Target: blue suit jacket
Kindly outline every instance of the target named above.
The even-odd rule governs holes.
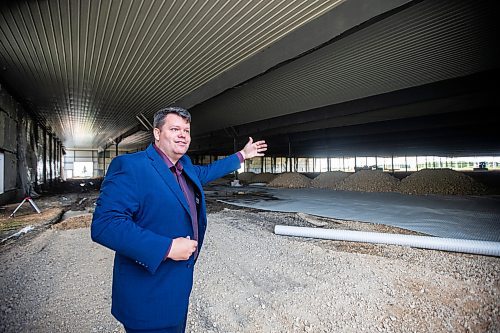
[[[110,165],[102,185],[91,227],[91,236],[93,240],[115,251],[112,294],[112,314],[127,327],[134,329],[153,329],[179,325],[187,312],[189,297],[192,287],[194,256],[186,261],[163,260],[173,238],[193,236],[189,206],[174,176],[151,144],[145,151],[116,157]],[[202,185],[221,177],[239,168],[240,162],[236,154],[206,166],[194,166],[186,155],[179,159],[183,165],[185,174],[192,182],[199,202],[197,206],[199,235],[198,244],[199,250],[202,246],[207,223],[205,201]]]

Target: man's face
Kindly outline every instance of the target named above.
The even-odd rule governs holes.
[[[166,116],[165,121],[161,129],[155,128],[154,129],[155,144],[174,164],[186,153],[189,147],[191,139],[190,134],[190,124],[188,121],[174,113],[171,113]]]

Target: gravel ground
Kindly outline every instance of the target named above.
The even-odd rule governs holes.
[[[278,236],[273,233],[274,225],[281,224],[304,226],[321,225],[330,228],[392,232],[394,228],[350,221],[316,219],[299,214],[266,212],[211,203],[206,241],[195,271],[195,283],[192,295],[187,332],[451,332],[500,332],[500,258],[389,246],[297,238]],[[0,332],[122,332],[121,326],[110,314],[111,273],[113,253],[90,240],[88,228],[66,230],[48,229],[28,241],[19,240],[0,250]]]

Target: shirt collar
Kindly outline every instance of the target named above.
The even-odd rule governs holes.
[[[181,173],[183,170],[183,166],[180,160],[174,165],[170,160],[166,154],[164,154],[153,142],[153,145],[154,149],[155,149],[166,164],[169,169],[172,169],[172,167],[175,167],[175,171],[179,173]]]

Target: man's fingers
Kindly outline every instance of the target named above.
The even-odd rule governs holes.
[[[198,242],[194,240],[190,241],[190,248],[191,254],[195,252],[196,251]]]
[[[173,240],[172,247],[168,256],[170,258],[174,260],[186,260],[196,251],[198,243],[196,240],[191,240],[189,236],[185,237],[180,237]]]
[[[254,143],[255,147],[259,150],[262,150],[267,149],[267,145],[265,141],[261,140],[263,141],[258,141]]]

